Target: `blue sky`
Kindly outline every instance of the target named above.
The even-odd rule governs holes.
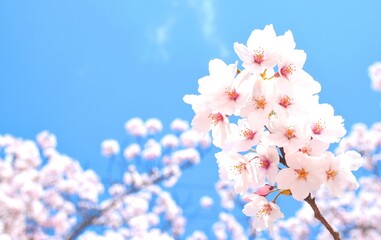
[[[42,1],[31,1],[0,1],[0,107],[1,111],[0,134],[8,133],[25,138],[34,138],[37,133],[46,129],[56,134],[58,138],[58,149],[95,169],[102,169],[105,160],[100,155],[100,144],[103,139],[114,138],[121,140],[125,137],[123,126],[125,121],[136,116],[146,119],[150,117],[161,118],[166,126],[177,116],[190,121],[193,115],[191,108],[182,101],[183,94],[197,93],[197,79],[208,74],[208,61],[217,57],[231,63],[238,59],[233,50],[233,43],[237,41],[245,43],[252,30],[272,23],[278,35],[289,29],[293,32],[297,47],[307,52],[306,70],[322,84],[321,102],[333,104],[337,114],[344,116],[347,129],[355,122],[373,123],[380,120],[380,96],[371,90],[367,70],[368,66],[377,61],[381,61],[381,1],[370,1],[253,1],[180,0],[134,1]],[[201,187],[195,190],[198,194],[208,192],[217,176],[214,160],[211,155],[198,169],[208,177],[193,184]],[[195,173],[188,173],[185,182],[192,183]]]

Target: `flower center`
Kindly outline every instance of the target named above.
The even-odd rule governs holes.
[[[291,64],[287,66],[283,66],[280,71],[281,75],[285,77],[289,77],[287,76],[293,74],[293,72],[296,70],[294,65],[292,64]]]
[[[255,136],[256,133],[251,130],[247,128],[246,129],[242,131],[243,136],[248,140],[253,140]]]
[[[297,175],[297,179],[300,180],[306,181],[307,179],[307,175],[308,177],[309,172],[305,171],[305,169],[303,168],[301,169],[297,169],[293,170],[295,171]]]
[[[261,159],[259,164],[261,168],[267,169],[266,170],[270,167],[271,163],[268,159]]]
[[[228,96],[230,100],[236,101],[238,99],[239,95],[235,89],[233,88],[228,87],[225,92]]]
[[[322,132],[325,128],[325,123],[321,120],[319,120],[319,121],[313,124],[312,129],[313,133],[318,135],[322,133]]]
[[[331,170],[326,171],[327,179],[328,180],[333,179],[338,173],[338,171],[330,169]]]
[[[256,215],[257,218],[261,219],[266,216],[270,215],[270,214],[272,210],[271,204],[267,203],[263,205],[259,210]]]
[[[308,155],[311,153],[312,149],[308,144],[307,146],[305,146],[299,149],[299,151]]]
[[[240,163],[239,165],[235,165],[231,167],[231,168],[234,173],[234,175],[241,175],[243,171],[246,171],[247,170],[246,165],[245,163]]]
[[[264,109],[267,103],[265,97],[261,96],[260,97],[256,97],[252,100],[254,100],[254,105],[255,105],[257,109]]]
[[[223,120],[223,115],[220,113],[212,113],[207,117],[211,119],[211,124],[216,125],[220,122],[224,121]]]
[[[292,99],[288,96],[286,95],[284,96],[280,99],[279,104],[280,105],[285,108],[286,108],[292,104]]]
[[[296,137],[295,132],[296,132],[294,128],[295,127],[290,126],[288,127],[287,127],[284,133],[284,136],[289,140]]]
[[[263,62],[264,58],[264,52],[262,48],[259,49],[254,51],[253,60],[254,63],[261,64]]]

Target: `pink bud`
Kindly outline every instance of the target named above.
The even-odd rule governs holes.
[[[264,196],[264,197],[268,195],[274,187],[268,184],[265,185],[259,188],[256,192],[256,194],[261,195],[259,196]]]

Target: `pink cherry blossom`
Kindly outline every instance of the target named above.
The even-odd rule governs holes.
[[[226,145],[226,148],[230,148],[231,150],[239,152],[244,151],[246,151],[250,149],[254,146],[258,144],[261,138],[262,134],[264,130],[263,124],[256,122],[251,124],[253,128],[249,126],[247,119],[239,119],[238,121],[238,125],[234,124],[230,124],[231,135],[229,136],[229,140]],[[255,124],[257,123],[257,125],[258,126],[254,126]]]
[[[333,196],[341,196],[347,189],[351,190],[358,189],[359,185],[354,175],[353,175],[349,166],[351,160],[349,155],[343,154],[336,157],[330,151],[322,155],[322,167],[325,174],[324,180],[325,184],[328,188]],[[358,169],[353,169],[354,170]]]
[[[220,152],[215,154],[219,167],[220,177],[224,180],[232,180],[234,183],[234,188],[236,193],[240,194],[247,190],[250,187],[255,187],[258,183],[258,174],[253,161],[254,159],[250,158],[251,156],[246,155],[244,156],[240,154],[233,152]]]
[[[311,119],[310,128],[312,133],[312,137],[321,141],[330,143],[337,142],[346,134],[346,131],[343,124],[344,119],[340,116],[334,116],[334,110],[332,106],[328,104],[320,104],[315,107],[315,111],[310,115]]]
[[[260,144],[256,147],[257,154],[257,158],[255,158],[255,163],[257,166],[259,178],[259,184],[263,184],[265,180],[266,179],[269,183],[273,185],[275,182],[276,177],[278,173],[279,155],[277,150],[275,146],[268,146]]]
[[[256,74],[261,73],[265,69],[274,67],[279,59],[279,55],[277,54],[276,41],[276,34],[272,25],[268,25],[262,30],[257,29],[252,32],[247,42],[247,46],[240,43],[234,43],[234,49],[237,54],[243,63],[243,66],[251,72]]]
[[[288,168],[281,169],[276,179],[278,185],[276,186],[280,189],[290,189],[293,197],[297,200],[302,201],[310,194],[318,190],[323,183],[322,172],[321,168],[319,165],[317,160],[310,157],[301,153],[296,153],[292,154],[287,154],[287,162]]]
[[[272,202],[270,202],[264,197],[254,194],[247,197],[251,201],[245,205],[242,211],[245,215],[250,216],[255,218],[253,225],[253,227],[259,231],[266,229],[269,229],[271,235],[273,231],[273,225],[276,220],[285,217],[280,210],[279,206]]]
[[[285,118],[285,116],[278,115],[270,121],[269,128],[270,134],[268,138],[270,142],[279,147],[285,147],[286,151],[291,153],[297,151],[302,147],[309,141],[310,137],[308,134],[306,122],[299,118]]]

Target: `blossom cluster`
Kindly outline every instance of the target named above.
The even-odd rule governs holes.
[[[339,153],[351,150],[355,150],[361,153],[365,160],[359,180],[361,186],[356,192],[352,191],[347,191],[339,198],[335,198],[331,196],[323,189],[316,193],[317,202],[321,211],[326,217],[328,221],[334,223],[342,234],[343,239],[377,239],[381,238],[381,228],[378,223],[381,221],[381,200],[381,173],[379,169],[380,162],[381,140],[381,122],[376,122],[369,129],[364,123],[358,123],[354,124],[349,135],[341,140],[340,144],[336,150]],[[321,229],[317,227],[317,223],[313,216],[312,210],[305,203],[302,208],[298,210],[295,216],[279,222],[275,228],[275,235],[274,239],[305,239],[313,233],[316,234],[316,239],[327,239],[328,233],[325,229]]]
[[[57,137],[46,130],[37,135],[36,141],[17,138],[10,135],[0,135],[0,238],[4,240],[17,239],[23,240],[30,239],[42,240],[51,239],[175,239],[184,234],[186,222],[182,207],[174,200],[169,190],[179,179],[183,170],[198,163],[211,144],[211,138],[190,130],[188,122],[177,118],[171,123],[169,134],[160,134],[163,129],[162,122],[154,118],[144,121],[139,118],[134,118],[126,122],[125,129],[130,138],[124,146],[114,139],[106,139],[101,144],[101,153],[112,167],[120,172],[108,171],[105,180],[90,169],[86,170],[81,167],[78,161],[57,151]],[[91,231],[94,226],[98,227],[96,232]]]
[[[242,62],[243,69],[238,69],[238,62],[229,65],[219,59],[214,59],[209,62],[209,75],[199,79],[198,95],[184,95],[184,101],[192,106],[195,113],[192,123],[193,130],[203,133],[211,131],[213,144],[222,150],[215,155],[219,168],[220,179],[233,182],[235,194],[240,194],[247,202],[243,209],[244,214],[255,218],[253,226],[256,230],[272,229],[273,222],[284,216],[276,202],[279,195],[290,195],[298,201],[302,201],[324,186],[332,195],[339,196],[347,190],[357,189],[358,184],[352,172],[361,166],[362,160],[358,153],[350,151],[337,155],[327,150],[331,143],[337,143],[346,133],[342,117],[335,115],[332,105],[320,103],[318,95],[322,87],[303,68],[306,58],[305,51],[297,49],[291,31],[286,31],[283,35],[277,36],[272,25],[268,25],[262,30],[253,30],[246,44],[234,43],[234,50]],[[276,193],[278,193],[272,201],[267,200]]]
[[[56,150],[56,137],[45,130],[37,136],[37,142],[22,139],[7,135],[0,136],[0,203],[1,207],[0,216],[0,230],[2,239],[45,239],[63,236],[77,223],[77,213],[98,202],[100,194],[104,191],[104,187],[99,178],[94,171],[82,169],[78,162]]]
[[[324,215],[328,221],[333,223],[340,230],[342,239],[381,239],[381,228],[379,224],[381,213],[380,211],[381,207],[381,172],[379,167],[381,158],[381,122],[376,122],[369,127],[363,123],[354,123],[349,134],[341,140],[339,145],[335,151],[338,154],[352,150],[359,152],[363,157],[365,161],[360,171],[356,174],[361,187],[356,191],[347,191],[339,198],[335,198],[328,194],[326,189],[319,190],[316,194],[316,202],[319,206],[320,210]],[[317,239],[329,239],[328,232],[318,226],[311,208],[305,203],[296,213],[294,216],[278,222],[274,228],[274,239],[293,239],[297,240],[307,239],[310,235],[314,234]],[[374,79],[377,75],[376,68],[380,68],[380,64],[376,63],[369,67],[369,75],[374,86]],[[373,87],[373,90],[377,91],[379,90]]]

